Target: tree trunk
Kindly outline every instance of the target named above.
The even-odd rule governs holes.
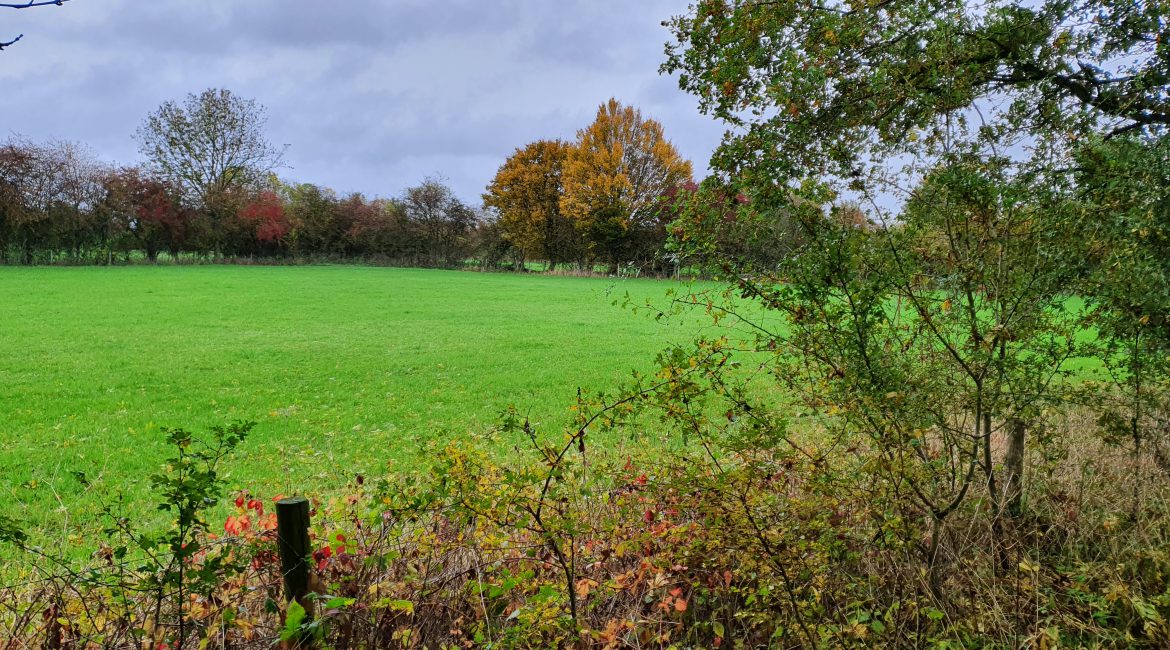
[[[1018,518],[1022,513],[1022,497],[1026,431],[1027,427],[1023,420],[1016,418],[1011,418],[1007,424],[1008,445],[1004,459],[1004,501],[1006,511],[1012,518]]]

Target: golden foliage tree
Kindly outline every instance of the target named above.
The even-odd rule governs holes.
[[[580,238],[573,225],[563,214],[560,206],[564,164],[571,148],[570,144],[560,140],[538,140],[516,150],[500,168],[483,196],[484,206],[498,210],[503,236],[526,257],[548,260],[551,271],[561,262],[577,259],[582,249]]]
[[[568,153],[564,174],[564,191],[561,201],[561,209],[589,239],[591,247],[616,264],[622,261],[623,250],[638,231],[657,226],[655,222],[661,198],[672,189],[692,180],[692,167],[665,137],[661,123],[643,116],[638,109],[626,106],[612,98],[600,106],[594,124],[578,132],[578,140]]]

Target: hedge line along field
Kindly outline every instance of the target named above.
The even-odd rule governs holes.
[[[181,266],[102,268],[2,268],[0,278],[0,511],[31,524],[40,536],[69,537],[80,547],[99,503],[121,492],[134,512],[148,513],[147,479],[167,453],[161,427],[182,427],[201,432],[209,425],[241,419],[258,421],[255,432],[229,464],[230,484],[276,492],[323,491],[351,480],[356,473],[376,474],[388,465],[420,462],[429,444],[490,431],[500,410],[513,403],[553,432],[568,423],[577,388],[611,388],[634,368],[649,368],[658,350],[696,335],[701,320],[659,322],[613,304],[627,293],[635,302],[662,301],[673,282],[351,267],[287,267]],[[76,479],[83,472],[89,488]]]

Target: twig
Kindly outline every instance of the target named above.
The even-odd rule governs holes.
[[[50,5],[55,5],[60,6],[70,0],[30,0],[29,2],[17,3],[0,3],[0,7],[4,8],[21,9]]]
[[[43,6],[52,5],[60,6],[70,0],[29,0],[28,2],[18,3],[0,3],[0,8],[21,9],[25,9]],[[0,42],[0,51],[13,45],[21,40],[24,36],[23,33],[8,41]]]

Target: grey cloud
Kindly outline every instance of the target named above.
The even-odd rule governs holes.
[[[389,195],[427,175],[444,174],[461,197],[474,202],[499,165],[517,147],[537,138],[570,138],[592,118],[598,104],[613,95],[663,122],[669,138],[702,170],[721,133],[721,126],[696,113],[694,100],[678,91],[674,80],[657,75],[667,34],[659,22],[686,8],[684,1],[548,0],[348,0],[339,3],[302,0],[73,0],[64,6],[20,13],[19,22],[0,12],[0,37],[13,30],[26,32],[25,42],[0,54],[0,82],[6,93],[0,105],[0,133],[18,132],[34,139],[60,138],[88,142],[99,155],[123,163],[136,162],[133,133],[145,115],[163,101],[211,87],[224,87],[267,106],[271,140],[288,145],[288,177],[370,195]]]
[[[457,33],[495,28],[503,24],[500,12],[491,9],[491,4],[472,0],[454,0],[440,4],[416,0],[393,2],[373,0],[346,0],[342,2],[321,2],[302,0],[250,0],[246,2],[192,2],[176,0],[88,0],[91,4],[104,6],[106,14],[64,25],[62,31],[71,37],[82,38],[99,28],[107,38],[135,47],[148,47],[154,52],[197,54],[249,54],[268,47],[295,49],[309,49],[329,46],[386,48],[408,43],[438,32]]]

